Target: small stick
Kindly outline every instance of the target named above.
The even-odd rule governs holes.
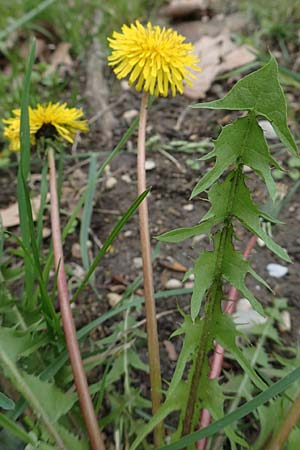
[[[70,304],[70,300],[65,273],[63,251],[61,237],[58,196],[57,192],[56,173],[54,153],[53,149],[49,148],[48,152],[51,204],[51,216],[52,238],[54,254],[55,270],[58,271],[57,280],[58,295],[66,343],[69,355],[75,383],[77,389],[79,401],[86,425],[90,440],[91,446],[93,450],[106,450],[100,432],[97,419],[89,392],[86,376],[84,371],[78,342]]]
[[[300,395],[298,395],[287,413],[285,418],[278,431],[273,438],[270,443],[264,450],[281,450],[284,444],[287,442],[289,435],[294,427],[300,419]]]

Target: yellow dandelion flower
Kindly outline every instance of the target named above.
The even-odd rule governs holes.
[[[87,132],[88,128],[87,120],[79,120],[83,115],[82,109],[72,108],[68,108],[66,104],[55,103],[55,104],[50,103],[47,105],[43,105],[39,104],[36,108],[29,108],[29,123],[31,144],[35,144],[37,138],[42,136],[50,138],[60,136],[68,142],[73,143],[75,136],[78,131]],[[4,119],[3,122],[6,125],[4,129],[4,137],[10,141],[10,149],[13,151],[19,151],[20,147],[20,121],[21,111],[19,109],[13,111],[14,117],[8,119]]]
[[[136,82],[136,91],[144,90],[152,95],[160,95],[167,96],[170,86],[173,97],[177,91],[183,94],[183,80],[191,86],[191,79],[196,77],[190,70],[200,71],[197,65],[199,61],[192,53],[194,47],[189,43],[184,43],[185,37],[173,30],[154,26],[149,22],[145,28],[138,20],[129,27],[123,24],[122,33],[114,32],[112,38],[108,38],[109,46],[113,49],[112,53],[108,58],[110,66],[114,66],[113,69],[118,79],[123,78],[130,74],[129,79],[129,84],[132,85]]]

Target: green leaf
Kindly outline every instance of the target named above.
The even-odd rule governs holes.
[[[269,62],[261,68],[240,80],[236,84],[223,99],[221,99],[207,103],[196,104],[192,107],[197,108],[221,109],[234,110],[245,110],[252,111],[258,116],[263,116],[270,121],[280,139],[294,155],[298,155],[297,147],[288,127],[287,122],[287,109],[284,95],[278,79],[278,66],[274,57],[271,57]]]
[[[179,385],[177,385],[176,395],[170,396],[160,408],[156,414],[145,424],[137,434],[136,438],[132,444],[129,450],[135,450],[141,443],[145,438],[154,428],[157,425],[165,419],[171,413],[180,409],[182,404],[185,402],[187,395],[187,386],[182,380]]]
[[[243,224],[247,228],[263,240],[268,248],[278,256],[287,262],[291,262],[291,261],[286,251],[272,240],[260,225],[260,221],[259,217],[264,215],[264,213],[258,209],[251,199],[250,193],[244,181],[243,177],[241,177],[238,184],[235,199],[233,203],[233,207],[232,212]]]
[[[84,205],[81,224],[80,231],[80,244],[83,266],[86,272],[89,270],[90,263],[88,254],[87,241],[88,241],[90,225],[92,216],[93,208],[93,199],[96,188],[97,182],[97,163],[96,156],[92,155],[90,159],[87,192]]]
[[[203,252],[200,256],[196,262],[194,272],[195,279],[193,292],[191,300],[191,317],[193,321],[195,320],[198,315],[200,310],[203,297],[206,291],[209,289],[213,282],[215,277],[216,266],[217,252]]]
[[[3,369],[6,376],[10,379],[14,386],[26,400],[47,431],[59,448],[63,448],[63,441],[55,426],[55,422],[59,417],[67,412],[73,404],[76,399],[75,395],[67,395],[61,391],[55,386],[39,379],[32,375],[22,372],[17,366],[15,362],[19,355],[26,349],[27,345],[26,339],[16,335],[15,330],[4,329],[0,328],[0,364]]]
[[[256,275],[253,269],[250,269],[249,262],[244,260],[243,255],[235,250],[232,241],[233,232],[232,227],[226,239],[224,250],[224,254],[222,262],[222,273],[225,279],[246,297],[249,301],[254,309],[260,314],[264,317],[264,311],[261,305],[246,286],[244,281],[246,276],[248,272],[254,273]],[[258,278],[263,281],[260,277]]]
[[[52,422],[57,422],[59,418],[67,413],[72,407],[77,400],[77,395],[75,394],[65,393],[53,384],[42,380],[36,376],[23,372],[22,375],[24,381],[27,385],[33,395],[38,399],[44,410]]]
[[[203,397],[204,407],[209,410],[214,420],[220,420],[224,415],[223,407],[225,399],[221,388],[217,380],[209,380],[205,390],[203,390]],[[245,440],[238,435],[231,427],[227,427],[223,430],[231,442],[231,448],[236,450],[236,444],[240,445],[244,448],[249,448],[249,447]]]
[[[20,133],[20,159],[17,180],[17,190],[18,206],[20,221],[20,225],[22,240],[27,250],[30,251],[30,235],[26,204],[25,200],[24,185],[23,180],[27,180],[30,170],[30,140],[29,117],[29,104],[30,84],[31,74],[35,56],[35,50],[36,46],[35,41],[33,41],[27,63],[23,87],[21,102]],[[35,274],[27,255],[24,255],[25,275],[25,289],[26,295],[25,300],[28,307],[32,308],[33,290]]]
[[[224,418],[215,422],[201,430],[192,433],[171,444],[162,447],[158,450],[179,450],[188,446],[203,438],[212,436],[234,422],[243,418],[263,404],[267,402],[272,398],[286,390],[291,384],[300,379],[300,368],[298,367],[285,377],[281,379],[249,401],[244,404],[231,413],[226,415]],[[132,450],[137,446],[130,448]]]
[[[300,435],[300,429],[295,427],[291,432],[288,439],[288,443],[287,450],[297,450],[299,449]]]
[[[196,349],[199,344],[199,338],[201,330],[203,323],[199,320],[193,322],[189,316],[184,315],[184,321],[181,326],[180,329],[173,333],[171,337],[177,336],[184,333],[185,334],[185,338],[183,342],[182,347],[171,382],[168,389],[167,395],[167,399],[175,395],[176,397],[177,388],[182,380],[186,369],[187,364],[192,360],[196,352]]]
[[[136,199],[131,205],[115,226],[98,253],[90,267],[86,275],[78,288],[73,296],[71,300],[73,303],[78,296],[84,288],[97,267],[100,262],[104,256],[107,250],[127,222],[132,216],[135,212],[138,207],[150,192],[149,188],[139,195]]]
[[[212,221],[206,220],[208,221],[201,221],[201,223],[197,225],[192,227],[182,228],[175,229],[162,234],[160,236],[156,236],[156,239],[160,241],[165,242],[178,243],[189,238],[202,234],[209,233],[213,225]]]
[[[236,337],[238,333],[236,330],[235,325],[231,316],[227,314],[220,313],[215,319],[213,332],[216,339],[219,344],[223,347],[231,352],[252,381],[260,390],[264,390],[268,387],[261,379],[257,374],[243,353],[239,348],[236,343]]]
[[[0,408],[4,409],[5,410],[12,410],[15,408],[15,404],[13,400],[6,396],[4,393],[0,392]]]
[[[232,124],[228,125],[224,128],[215,142],[215,147],[216,163],[213,169],[204,175],[195,187],[192,193],[192,198],[211,186],[223,173],[230,165],[242,163],[250,167],[264,179],[272,199],[275,199],[276,193],[276,186],[271,174],[270,164],[274,164],[277,169],[281,169],[277,162],[272,158],[262,130],[258,124],[254,115],[252,114],[237,120]]]
[[[22,441],[30,444],[34,444],[34,441],[32,437],[22,428],[6,415],[0,413],[0,427],[5,429]]]

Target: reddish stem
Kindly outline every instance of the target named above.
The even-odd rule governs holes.
[[[64,261],[60,227],[59,205],[57,192],[56,175],[54,152],[51,147],[48,152],[51,205],[51,216],[52,238],[54,254],[55,270],[58,271],[57,280],[58,296],[67,348],[69,355],[75,383],[77,389],[80,406],[86,425],[90,440],[91,446],[93,450],[105,450],[105,448],[100,432],[96,416],[88,389],[88,385],[82,362],[81,356],[71,309],[66,277],[64,266]]]
[[[214,353],[211,360],[209,379],[215,379],[219,377],[221,372],[224,358],[224,348],[216,342]],[[237,299],[238,301],[238,293],[237,288],[231,287],[228,296],[228,300],[224,308],[224,313],[233,314],[235,310]],[[211,419],[211,415],[208,409],[205,408],[201,410],[200,419],[199,429],[204,428],[210,424]],[[251,252],[256,244],[257,240],[257,236],[252,236],[247,245],[243,254],[244,259],[247,260]],[[207,438],[203,438],[197,442],[197,450],[205,450],[207,443]]]

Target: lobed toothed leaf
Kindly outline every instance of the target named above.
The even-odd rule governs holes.
[[[203,191],[208,189],[224,172],[231,164],[243,164],[250,167],[263,178],[265,182],[271,197],[274,201],[276,193],[276,186],[271,174],[270,163],[280,170],[280,166],[271,156],[262,130],[258,124],[255,115],[251,114],[243,118],[237,120],[232,124],[228,125],[224,128],[215,142],[215,150],[216,162],[214,167],[202,177],[193,190],[191,197],[194,197]]]
[[[221,109],[234,110],[246,110],[251,111],[257,116],[263,116],[271,123],[280,139],[294,155],[298,154],[297,146],[287,124],[287,108],[284,95],[278,79],[278,66],[274,57],[271,57],[269,62],[261,68],[240,80],[234,86],[224,98],[210,102],[197,104],[192,107],[197,108]]]

